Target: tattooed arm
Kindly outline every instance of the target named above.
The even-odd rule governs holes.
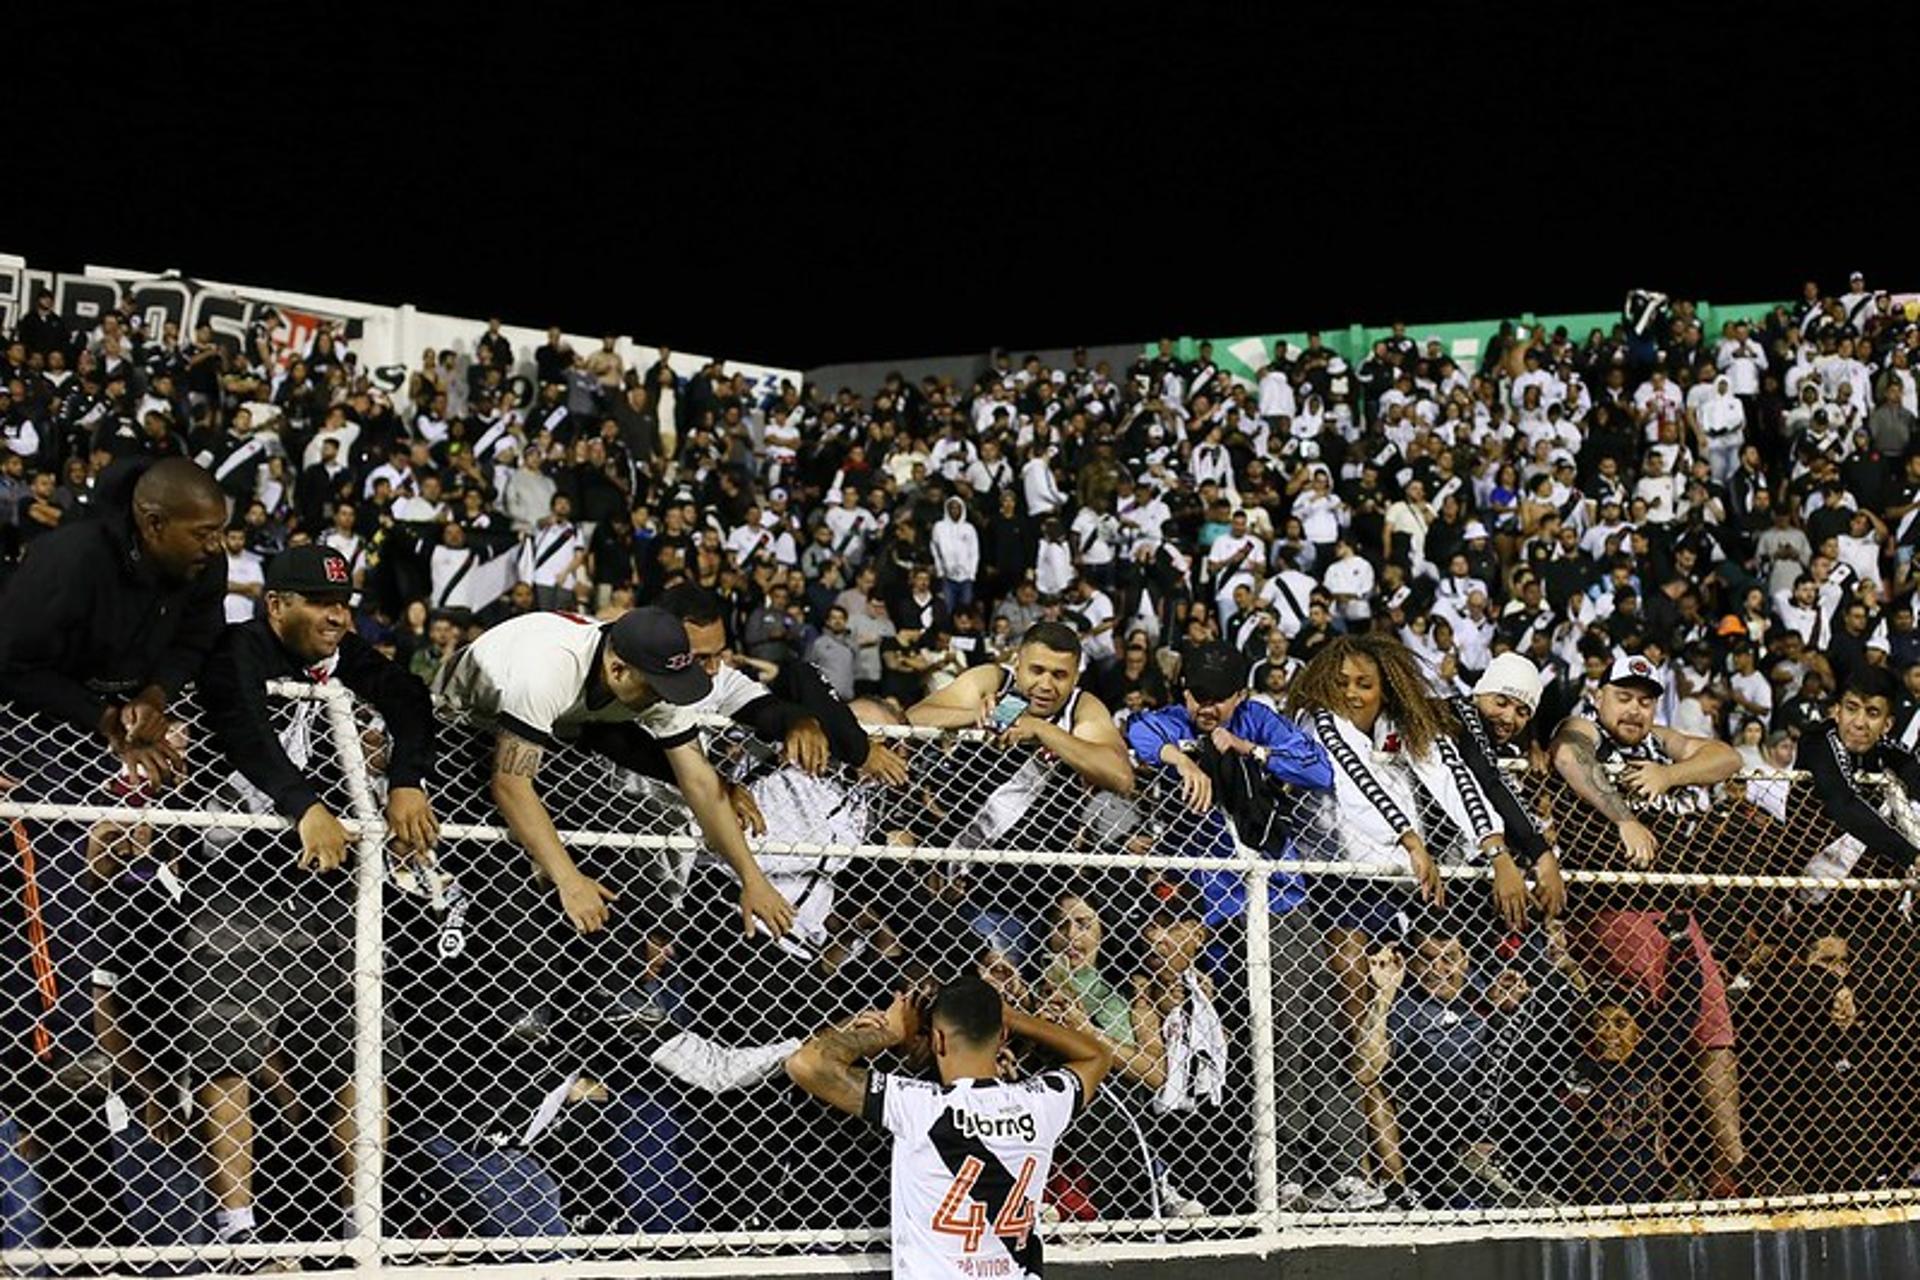
[[[590,934],[605,925],[613,893],[580,872],[563,845],[546,807],[533,784],[544,758],[542,746],[504,730],[498,734],[491,778],[491,794],[512,836],[559,893],[562,907],[577,930]]]
[[[1643,868],[1651,865],[1658,851],[1650,831],[1637,818],[1627,799],[1609,776],[1597,754],[1598,737],[1595,728],[1585,720],[1570,717],[1556,730],[1551,749],[1551,759],[1555,768],[1575,794],[1617,826],[1631,864]]]
[[[802,1089],[846,1114],[862,1116],[869,1076],[868,1068],[854,1066],[857,1061],[910,1040],[917,1030],[917,1015],[911,1002],[902,994],[886,1012],[871,1011],[815,1034],[788,1058],[785,1065],[789,1078]]]

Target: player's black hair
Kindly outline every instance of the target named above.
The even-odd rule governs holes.
[[[1863,700],[1878,698],[1885,700],[1890,707],[1897,705],[1899,700],[1897,687],[1893,675],[1884,668],[1862,664],[1851,671],[1841,690],[1841,697],[1850,693]]]
[[[1078,655],[1081,647],[1078,636],[1072,628],[1063,623],[1042,621],[1031,625],[1021,638],[1021,646],[1038,645],[1051,651]]]
[[[933,998],[930,1019],[969,1044],[977,1047],[998,1044],[1003,1026],[1003,1010],[1000,992],[976,973],[967,972],[943,985]]]
[[[683,621],[699,627],[723,620],[722,606],[716,594],[696,584],[688,582],[666,589],[656,601],[657,606]]]

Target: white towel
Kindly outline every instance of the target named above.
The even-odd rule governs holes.
[[[1196,1109],[1203,1104],[1218,1106],[1222,1100],[1225,1077],[1227,1046],[1223,1023],[1191,969],[1183,977],[1187,997],[1162,1023],[1162,1038],[1167,1060],[1166,1080],[1152,1102],[1156,1111],[1163,1113]]]

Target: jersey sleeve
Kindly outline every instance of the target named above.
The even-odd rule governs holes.
[[[930,1127],[940,1104],[940,1090],[927,1082],[877,1071],[870,1071],[861,1115],[869,1123],[896,1137],[924,1134]]]
[[[1078,1075],[1068,1068],[1060,1067],[1041,1073],[1033,1081],[1037,1098],[1035,1110],[1044,1131],[1042,1136],[1048,1144],[1056,1140],[1085,1106],[1084,1087]]]

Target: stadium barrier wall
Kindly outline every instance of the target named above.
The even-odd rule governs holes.
[[[42,286],[54,292],[56,309],[74,331],[91,330],[105,311],[126,302],[146,315],[149,333],[157,338],[165,320],[180,323],[183,340],[191,340],[193,327],[204,319],[221,341],[237,345],[269,305],[279,314],[270,334],[282,363],[308,346],[321,321],[334,322],[367,372],[398,366],[414,370],[423,349],[453,350],[469,361],[488,320],[425,311],[410,304],[391,305],[186,277],[176,271],[156,272],[93,264],[76,273],[33,267],[22,257],[0,253],[0,328],[12,328]],[[727,370],[745,374],[758,397],[776,393],[782,380],[799,387],[803,376],[799,370],[729,359]],[[535,376],[534,352],[547,341],[545,328],[502,324],[502,332],[512,344],[517,364],[509,373],[531,379]],[[657,347],[637,338],[619,336],[615,347],[627,365],[645,371],[657,358]],[[668,363],[683,379],[701,371],[712,357],[674,350]],[[577,353],[588,354],[600,350],[602,334],[564,333],[564,338]]]

